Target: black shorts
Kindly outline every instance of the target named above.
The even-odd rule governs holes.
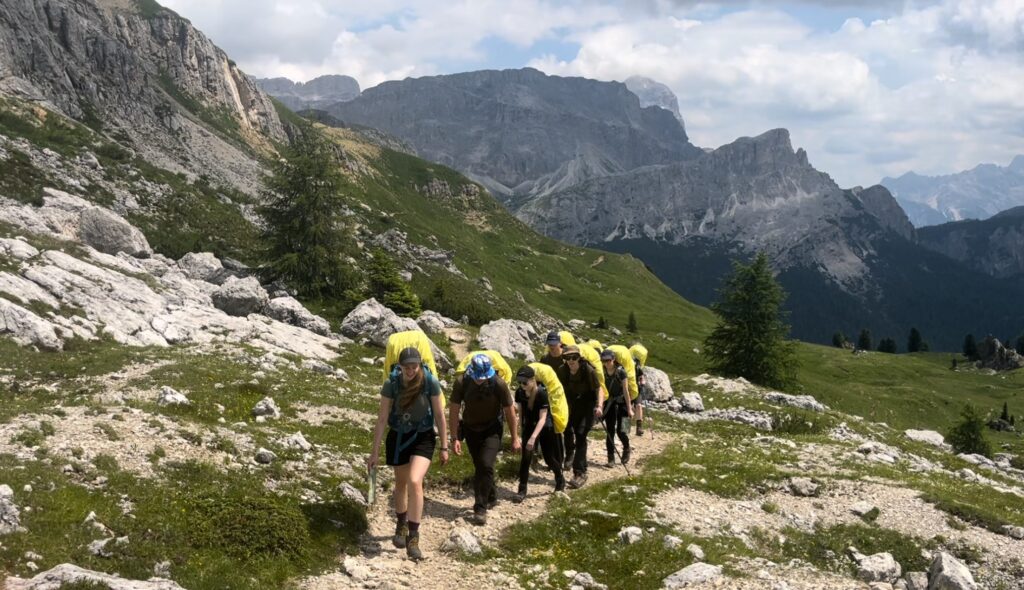
[[[402,449],[395,456],[399,433],[394,430],[389,430],[385,441],[386,457],[386,466],[400,466],[408,464],[413,456],[417,456],[432,459],[436,444],[436,434],[433,429],[425,431],[401,434],[401,441]]]

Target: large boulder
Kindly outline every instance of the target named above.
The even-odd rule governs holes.
[[[538,339],[538,335],[533,326],[526,322],[518,320],[500,319],[488,323],[482,326],[477,337],[481,348],[494,350],[507,359],[518,357],[522,358],[528,362],[532,362],[536,360],[531,344]]]
[[[5,484],[0,485],[0,535],[10,534],[18,531],[20,527],[20,514],[18,506],[14,502],[14,496],[12,488]]]
[[[766,392],[765,397],[766,401],[773,404],[798,408],[816,412],[825,412],[828,408],[809,395],[792,395],[779,392]]]
[[[929,581],[928,590],[976,590],[978,587],[970,571],[965,564],[947,552],[938,552],[934,555],[929,572]]]
[[[77,584],[90,587],[105,588],[112,590],[185,590],[181,586],[170,580],[154,577],[146,581],[126,579],[118,576],[85,569],[75,565],[65,563],[57,566],[30,579],[23,579],[12,577],[6,579],[6,590],[51,590]]]
[[[431,310],[425,310],[415,321],[423,331],[427,333],[444,333],[445,329],[458,327],[459,323],[436,312]]]
[[[979,368],[986,368],[998,371],[1010,371],[1024,367],[1024,356],[1017,353],[1015,349],[1007,347],[996,338],[989,334],[978,346],[978,360],[975,365]]]
[[[464,527],[456,527],[451,532],[447,540],[443,542],[441,549],[443,552],[454,553],[463,553],[471,555],[478,555],[482,553],[482,549],[479,540],[473,532]]]
[[[868,556],[856,555],[857,565],[857,574],[858,578],[866,582],[880,582],[893,583],[900,578],[902,571],[900,564],[896,562],[893,556],[889,553],[880,553]]]
[[[51,351],[62,350],[63,342],[58,336],[53,325],[49,322],[41,318],[34,313],[3,298],[0,298],[0,334],[8,333],[12,335],[15,342],[21,345],[34,345],[41,349]]]
[[[269,296],[255,277],[238,278],[230,277],[222,286],[212,293],[211,298],[215,306],[229,315],[243,317],[250,314],[263,312],[269,302]]]
[[[142,232],[114,213],[106,209],[98,207],[92,207],[81,211],[79,222],[79,236],[82,242],[103,253],[115,255],[119,252],[123,252],[131,256],[139,258],[147,258],[152,255],[152,250]]]
[[[701,395],[697,392],[684,392],[679,399],[683,411],[691,413],[699,413],[704,411],[704,407]]]
[[[663,581],[663,588],[666,590],[674,590],[698,585],[705,584],[722,576],[722,567],[700,562],[690,565],[674,573]]]
[[[667,374],[659,369],[647,365],[643,370],[648,395],[650,399],[656,402],[667,402],[674,397],[670,382]]]
[[[187,253],[177,261],[177,266],[188,279],[203,281],[219,285],[223,283],[229,275],[218,258],[213,253],[207,252]]]
[[[330,332],[330,325],[327,320],[308,311],[302,304],[292,297],[287,296],[273,298],[269,301],[264,311],[265,315],[283,322],[300,327],[321,335],[328,336]]]
[[[926,430],[919,430],[909,429],[905,431],[905,435],[908,439],[928,444],[943,449],[948,449],[951,447],[945,443],[944,436],[936,431]]]
[[[410,318],[402,318],[373,298],[362,302],[343,319],[341,326],[341,334],[353,338],[364,338],[374,345],[385,348],[389,336],[394,333],[411,330],[418,330],[419,326]]]

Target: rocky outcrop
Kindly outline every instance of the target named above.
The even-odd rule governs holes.
[[[459,327],[459,323],[436,312],[431,310],[424,310],[416,320],[416,322],[424,332],[437,334],[444,333],[446,329],[455,328]]]
[[[151,578],[147,581],[125,579],[121,577],[100,572],[89,570],[70,564],[61,564],[30,579],[22,579],[14,577],[7,578],[6,583],[7,590],[50,590],[74,584],[89,585],[116,590],[183,590],[185,589],[169,579]]]
[[[772,392],[766,392],[764,397],[766,401],[772,404],[783,406],[787,406],[817,412],[825,412],[828,408],[809,395],[792,395],[774,391]]]
[[[641,107],[657,106],[671,112],[678,121],[683,125],[683,119],[679,110],[678,99],[669,87],[652,79],[641,76],[632,76],[623,81],[627,88],[637,96],[640,101]]]
[[[207,252],[187,253],[177,261],[177,265],[183,274],[190,279],[208,282],[212,284],[221,285],[228,276],[221,261],[212,253]]]
[[[945,443],[943,435],[937,432],[928,430],[919,430],[907,429],[904,433],[907,438],[918,442],[922,442],[938,448],[947,449],[951,447]]]
[[[465,276],[454,263],[454,252],[431,248],[410,242],[407,233],[396,228],[392,228],[382,233],[376,235],[369,241],[372,245],[383,249],[393,255],[397,263],[409,271],[424,272],[421,264],[428,263],[440,266],[452,273],[461,276]]]
[[[93,206],[58,191],[49,191],[43,207],[35,208],[0,199],[0,221],[12,226],[28,238],[25,246],[14,244],[20,240],[5,240],[5,250],[20,252],[17,271],[0,273],[0,290],[8,297],[0,299],[4,327],[0,331],[12,334],[17,342],[55,350],[70,338],[95,339],[107,336],[122,344],[137,346],[166,346],[177,343],[244,342],[272,352],[286,352],[312,358],[328,359],[336,357],[339,341],[255,313],[267,297],[254,279],[234,281],[247,285],[248,298],[237,295],[235,285],[218,296],[220,303],[240,314],[245,306],[248,316],[232,316],[215,307],[211,283],[188,279],[175,262],[158,255],[141,260],[123,253],[113,256],[71,241],[61,250],[32,246],[33,234],[56,240],[78,240],[79,215]],[[24,307],[10,301],[25,301]]]
[[[247,150],[270,150],[270,140],[285,140],[285,130],[269,98],[226,55],[188,21],[154,3],[27,0],[13,0],[0,8],[0,92],[46,103],[70,117],[101,126],[110,137],[124,137],[152,163],[197,177],[202,174],[253,194],[259,185],[260,165]]]
[[[260,79],[254,79],[257,86],[268,94],[279,100],[289,108],[295,111],[310,109],[325,109],[337,103],[348,101],[358,97],[361,93],[359,84],[354,78],[343,75],[323,75],[305,82],[296,82],[284,77]]]
[[[263,312],[269,302],[269,296],[255,277],[249,277],[241,279],[232,276],[219,288],[210,295],[214,306],[230,315],[242,317]]]
[[[722,576],[722,567],[701,562],[690,565],[674,573],[663,581],[663,589],[668,590],[676,590],[693,586],[699,586],[712,581]]]
[[[701,151],[690,144],[682,126],[670,112],[658,107],[641,107],[640,100],[621,83],[549,76],[532,68],[514,70],[482,71],[386,82],[363,92],[358,98],[329,108],[330,114],[344,121],[379,128],[410,143],[421,157],[456,168],[486,186],[493,194],[508,196],[534,194],[562,184],[559,179],[569,178],[570,184],[591,173],[605,174],[697,156]]]
[[[965,564],[946,552],[938,552],[934,555],[929,572],[928,590],[976,590],[978,586],[975,582],[971,573]]]
[[[958,221],[918,229],[918,244],[960,262],[976,270],[995,277],[1005,278],[1024,276],[1024,206],[1019,206],[999,213],[987,219]],[[1024,200],[1024,174],[1022,174],[1021,187]]]
[[[978,359],[975,364],[979,368],[991,369],[997,371],[1010,371],[1024,367],[1024,357],[1011,348],[1008,348],[995,337],[988,335],[983,341],[978,344]]]
[[[0,535],[5,535],[17,532],[20,528],[20,511],[18,507],[14,502],[14,497],[13,490],[5,483],[0,486]]]
[[[325,319],[310,312],[297,300],[289,296],[283,296],[270,299],[264,311],[267,316],[289,324],[294,325],[324,336],[330,336],[330,323]]]
[[[520,320],[501,319],[493,321],[481,326],[477,339],[482,349],[494,350],[507,359],[521,358],[531,363],[536,360],[532,347],[539,337],[534,327],[528,323]]]

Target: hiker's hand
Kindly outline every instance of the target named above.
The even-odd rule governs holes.
[[[631,405],[627,405],[627,410],[628,416],[631,420],[634,417],[634,413]]]
[[[462,455],[462,450],[461,441],[456,439],[452,443],[452,448],[455,455]]]
[[[600,420],[603,416],[603,409],[600,407],[595,407],[594,411],[595,417]]]
[[[447,464],[449,460],[449,454],[448,450],[441,450],[440,452],[441,464],[443,466]]]
[[[528,452],[532,452],[534,448],[535,444],[534,439],[533,440],[532,438],[527,441],[526,446],[526,451]]]
[[[517,438],[512,441],[511,449],[513,452],[517,452],[521,451],[522,447],[521,441]]]
[[[369,455],[367,462],[367,469],[372,470],[377,467],[379,459],[378,452],[374,452]]]

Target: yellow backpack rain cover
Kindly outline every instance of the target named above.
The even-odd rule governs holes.
[[[611,345],[605,348],[611,351],[615,354],[616,360],[625,370],[627,374],[630,401],[635,399],[639,396],[639,391],[636,378],[635,365],[630,350],[621,345]]]
[[[577,343],[574,337],[570,332],[566,331],[560,331],[559,336],[562,346],[565,347],[578,344]]]
[[[463,358],[456,370],[456,378],[460,378],[473,358],[479,354],[483,354],[487,356],[491,359],[492,366],[499,376],[504,380],[506,384],[510,384],[514,382],[514,377],[511,368],[502,356],[498,352],[491,350],[478,350],[470,353]]]
[[[648,356],[648,351],[645,346],[639,343],[637,343],[628,348],[634,358],[638,360],[641,367],[646,367],[647,358]]]
[[[535,372],[535,376],[538,382],[543,384],[547,390],[549,398],[550,410],[554,425],[555,432],[560,434],[565,430],[568,420],[568,407],[564,390],[554,370],[548,365],[538,362],[528,364]]]
[[[584,343],[578,345],[581,357],[589,363],[596,371],[600,385],[605,388],[605,380],[603,368],[600,358],[600,353],[591,346]]]
[[[604,348],[603,344],[599,341],[595,339],[591,339],[585,343],[600,353]]]
[[[391,368],[397,363],[402,350],[409,347],[416,348],[420,353],[422,361],[436,378],[440,380],[436,367],[430,341],[426,334],[420,330],[411,330],[392,334],[387,341],[385,361],[383,369],[383,382],[387,382],[390,377]],[[442,408],[446,407],[446,399],[442,390],[441,396]]]

